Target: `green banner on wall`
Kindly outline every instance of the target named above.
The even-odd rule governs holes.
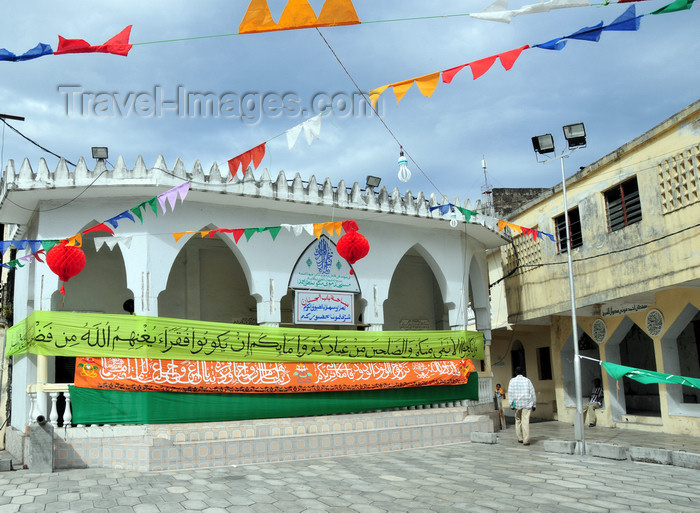
[[[467,400],[478,400],[478,375],[473,371],[467,384],[363,391],[263,394],[229,393],[215,394],[164,392],[132,392],[69,387],[71,400],[74,424],[147,424],[209,422],[272,418],[278,418],[360,412],[381,409]]]
[[[254,362],[342,362],[447,360],[467,358],[479,360],[484,358],[484,338],[482,333],[469,331],[380,331],[320,330],[253,326],[157,317],[61,312],[36,311],[7,331],[6,352],[7,356],[28,353],[57,356],[107,357]]]

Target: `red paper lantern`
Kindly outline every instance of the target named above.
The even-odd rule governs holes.
[[[46,255],[46,262],[50,269],[58,276],[61,281],[66,282],[81,272],[85,266],[86,262],[86,257],[84,252],[79,247],[73,246],[68,246],[64,243],[52,247]],[[66,294],[63,283],[60,290],[61,294]]]
[[[336,244],[336,248],[339,255],[348,261],[349,264],[351,265],[368,254],[370,248],[369,243],[365,237],[357,231],[354,230],[347,233],[340,238]],[[354,274],[352,268],[349,274]]]

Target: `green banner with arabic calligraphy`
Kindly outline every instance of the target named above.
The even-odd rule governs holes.
[[[485,358],[483,333],[468,331],[381,331],[319,330],[255,326],[155,317],[101,314],[35,311],[7,331],[6,355],[31,353],[42,355],[66,356],[140,358],[252,362],[341,362],[447,360],[468,358],[477,360]]]

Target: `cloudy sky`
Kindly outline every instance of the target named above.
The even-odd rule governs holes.
[[[390,190],[446,194],[450,198],[478,200],[483,179],[482,154],[486,159],[490,181],[494,187],[550,187],[560,181],[560,166],[536,164],[530,138],[551,131],[559,148],[564,146],[561,125],[584,121],[590,143],[566,161],[568,174],[592,163],[700,98],[699,8],[642,18],[639,32],[603,32],[599,42],[571,40],[562,51],[526,49],[509,72],[498,63],[476,81],[467,67],[448,85],[440,83],[431,98],[424,98],[414,85],[398,106],[391,90],[384,93],[378,106],[387,125],[428,178],[411,163],[412,179],[405,185],[397,179],[398,144],[379,120],[356,99],[352,112],[339,111],[323,118],[321,138],[308,147],[302,137],[290,153],[282,133],[311,116],[321,98],[358,98],[355,86],[315,29],[235,35],[248,5],[248,0],[192,2],[178,0],[34,2],[29,10],[23,2],[6,0],[0,24],[0,47],[19,54],[42,42],[57,48],[58,35],[101,44],[131,23],[133,48],[128,57],[100,54],[52,55],[21,63],[0,62],[0,112],[27,118],[12,124],[33,140],[74,162],[83,155],[91,167],[90,146],[108,146],[112,165],[121,154],[130,169],[140,154],[150,167],[161,153],[170,168],[180,156],[188,169],[199,159],[205,170],[269,139],[264,164],[274,178],[281,169],[291,178],[298,171],[305,181],[311,176],[364,184],[366,175],[377,175]],[[427,18],[320,29],[362,91],[470,62],[529,44],[536,45],[604,21],[606,26],[632,4],[581,7],[515,17],[510,25],[450,14],[479,13],[491,0],[459,0],[438,2],[354,0],[355,9],[363,22],[423,17]],[[2,137],[2,168],[12,158],[17,168],[26,156],[35,168],[43,156],[52,170],[58,161],[5,127]],[[205,92],[225,103],[218,115],[176,112],[171,102],[154,112],[153,104]],[[671,0],[648,0],[636,3],[637,14],[648,14]],[[287,0],[267,0],[274,18],[278,20]],[[222,34],[229,36],[143,44],[136,44]],[[511,10],[533,2],[526,0],[511,0]],[[324,0],[310,0],[318,14]]]

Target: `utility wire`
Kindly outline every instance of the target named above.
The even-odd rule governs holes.
[[[8,123],[4,119],[0,118],[0,119],[4,124],[23,138],[46,152],[60,159],[64,159],[67,163],[73,165],[71,166],[77,167],[76,164],[65,158],[57,154],[38,143],[21,132]],[[4,145],[4,139],[3,141],[3,147]]]
[[[327,46],[341,67],[352,82],[358,91],[370,106],[377,117],[395,141],[403,151],[405,155],[409,158],[420,172],[437,191],[441,196],[445,196],[431,179],[427,175],[415,160],[403,146],[384,120],[375,107],[367,95],[359,86],[342,61],[318,28],[316,26],[316,30]]]

